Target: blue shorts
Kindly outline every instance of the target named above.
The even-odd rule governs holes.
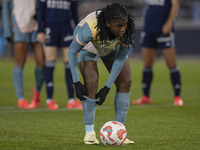
[[[97,61],[98,58],[97,54],[95,54],[83,49],[83,50],[80,51],[79,54],[78,62],[86,61],[91,60]],[[103,60],[112,60],[116,59],[116,58],[118,54],[119,48],[121,46],[117,46],[115,50],[114,50],[109,54],[103,57],[100,58]]]
[[[79,53],[78,62],[87,61],[92,60],[97,61],[98,57],[97,55],[92,53],[88,51],[83,49],[83,51],[82,49]]]
[[[45,30],[46,41],[45,45],[48,46],[65,47],[69,47],[69,46],[71,43],[73,39],[73,30],[70,22],[66,22],[68,23],[47,23]]]
[[[148,33],[142,32],[141,35],[141,43],[142,47],[153,48],[160,48],[158,49],[168,48],[175,47],[175,37],[173,32],[169,33],[170,34],[165,35],[161,33]]]
[[[19,42],[32,43],[36,43],[37,41],[37,31],[35,31],[27,33],[21,33],[21,32],[15,20],[14,19],[13,23],[12,27],[13,26],[12,30],[13,34],[13,42]]]

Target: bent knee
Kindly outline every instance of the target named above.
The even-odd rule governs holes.
[[[131,87],[132,81],[131,79],[124,79],[124,80],[116,82],[115,84],[116,84],[117,91],[120,92],[129,92]]]
[[[43,60],[38,61],[36,62],[37,66],[43,68],[45,65],[45,61]]]

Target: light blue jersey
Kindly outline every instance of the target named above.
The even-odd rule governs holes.
[[[104,60],[114,60],[114,62],[111,70],[110,75],[106,84],[107,87],[111,87],[113,83],[121,71],[121,70],[123,66],[129,50],[132,45],[125,45],[123,42],[123,36],[122,38],[118,38],[118,37],[113,40],[108,40],[106,45],[101,43],[100,39],[97,35],[97,31],[96,27],[97,23],[96,12],[93,12],[83,19],[77,26],[74,33],[74,38],[72,43],[69,49],[69,62],[70,66],[72,73],[73,78],[73,82],[77,82],[80,81],[78,71],[78,52],[79,54],[79,61],[96,60],[96,57],[99,56]]]

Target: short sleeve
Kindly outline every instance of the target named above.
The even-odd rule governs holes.
[[[89,26],[87,23],[87,21],[79,30],[77,33],[76,38],[76,40],[79,44],[84,46],[85,45],[90,42],[93,38],[93,36]]]

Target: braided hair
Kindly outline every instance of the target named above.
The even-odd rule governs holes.
[[[129,17],[128,18],[127,28],[125,33],[123,37],[123,42],[128,45],[131,44],[133,44],[135,37],[136,30],[135,28],[134,17],[128,13],[127,9],[125,7],[118,3],[112,3],[111,5],[107,5],[107,6],[101,9],[99,9],[96,11],[97,21],[97,26],[96,24],[97,32],[97,37],[99,37],[102,44],[104,43],[105,44],[107,43],[108,37],[110,30],[106,25],[106,21],[110,21],[109,22],[125,17]]]

